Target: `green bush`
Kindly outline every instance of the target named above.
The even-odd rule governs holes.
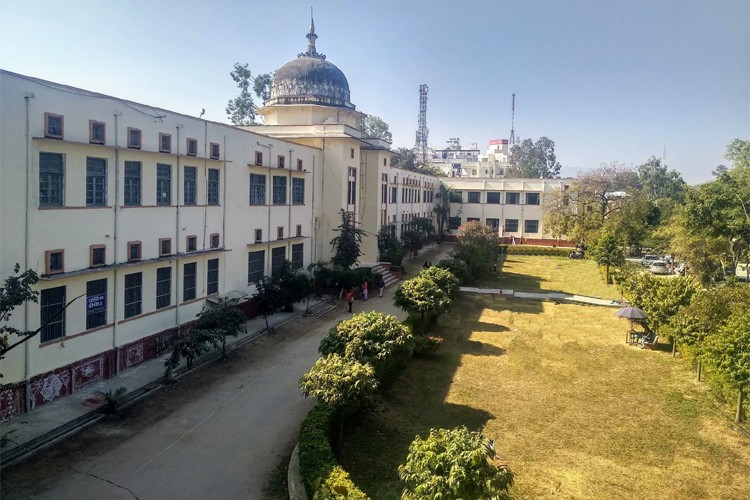
[[[501,254],[514,255],[542,256],[563,257],[569,257],[570,253],[575,249],[547,247],[528,245],[510,245],[512,246],[503,245],[501,248]],[[503,252],[503,246],[505,249]]]
[[[437,265],[440,268],[446,269],[452,273],[459,280],[459,284],[464,284],[468,282],[470,275],[468,265],[462,260],[454,258],[442,259]]]
[[[319,481],[314,493],[313,500],[365,500],[370,498],[358,488],[350,478],[348,473],[337,464],[323,481]]]
[[[363,499],[367,498],[352,482],[345,471],[339,467],[330,444],[331,428],[333,412],[329,407],[319,402],[308,414],[301,424],[299,442],[300,471],[306,490],[308,498],[321,499],[351,498],[358,499]],[[348,496],[340,496],[344,490]]]
[[[336,283],[342,283],[347,289],[354,288],[358,288],[364,280],[368,281],[371,290],[376,283],[377,283],[381,275],[378,273],[373,273],[371,268],[360,268],[345,270],[341,268],[332,268],[322,264],[316,264],[314,273],[315,279],[315,286],[320,289],[328,289],[335,288]]]

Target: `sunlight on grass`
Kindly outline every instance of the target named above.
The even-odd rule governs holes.
[[[380,410],[366,417],[350,436],[343,459],[344,466],[373,499],[399,499],[402,486],[395,469],[405,459],[409,442],[418,434],[425,436],[430,427],[468,426],[496,439],[496,450],[517,475],[512,492],[517,498],[698,498],[745,499],[750,491],[750,439],[733,429],[731,408],[719,405],[681,360],[659,351],[645,351],[623,343],[627,322],[616,317],[610,308],[510,299],[464,293],[432,333],[444,337],[444,346],[432,357],[414,359],[397,383],[384,394]],[[586,262],[515,256],[502,273],[528,273],[527,284],[538,278],[539,288],[603,297],[607,291],[596,269]],[[523,283],[523,276],[504,278]],[[557,277],[555,264],[564,268]],[[575,275],[571,280],[561,274]]]

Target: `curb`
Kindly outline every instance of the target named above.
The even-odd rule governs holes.
[[[300,470],[299,453],[299,443],[297,443],[293,451],[289,463],[287,477],[289,500],[307,500],[307,496]]]

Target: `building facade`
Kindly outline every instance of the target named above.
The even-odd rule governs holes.
[[[170,341],[191,323],[207,302],[224,295],[250,300],[257,280],[272,274],[287,259],[296,268],[305,268],[311,263],[330,260],[341,210],[351,212],[364,233],[362,263],[377,262],[377,233],[384,224],[398,231],[416,217],[432,217],[432,194],[437,178],[390,167],[390,143],[361,137],[355,121],[362,115],[350,101],[348,85],[343,73],[316,52],[314,26],[308,32],[308,50],[276,72],[270,98],[262,111],[267,125],[256,127],[235,127],[52,82],[0,70],[0,276],[11,276],[16,263],[23,269],[33,269],[40,275],[38,303],[29,302],[14,312],[10,325],[23,330],[41,329],[38,335],[6,354],[0,365],[4,386],[0,393],[0,419],[12,416],[81,389],[166,352]]]

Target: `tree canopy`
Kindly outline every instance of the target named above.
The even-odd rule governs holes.
[[[543,136],[535,142],[530,139],[525,139],[519,144],[511,146],[510,151],[509,160],[510,166],[505,176],[520,178],[554,178],[559,177],[561,166],[557,160],[554,152],[555,144],[551,139]]]
[[[466,262],[471,275],[476,278],[479,274],[492,268],[496,265],[500,249],[500,239],[497,233],[490,227],[478,222],[468,222],[460,227],[457,237],[457,243],[451,256]]]
[[[271,74],[259,74],[254,79],[247,63],[243,64],[236,62],[230,75],[240,90],[240,94],[236,97],[228,101],[226,109],[227,116],[232,124],[239,126],[246,126],[256,124],[256,114],[257,108],[254,102],[250,89],[251,83],[253,86],[253,93],[263,101],[267,100],[270,96],[270,87],[272,79]]]
[[[373,115],[368,115],[363,118],[358,119],[357,123],[357,127],[361,132],[363,138],[374,138],[381,139],[390,143],[392,142],[392,136],[388,124],[378,117]]]
[[[348,269],[359,261],[358,259],[362,254],[360,246],[365,231],[356,227],[353,218],[353,214],[342,209],[341,212],[341,225],[334,229],[340,234],[331,240],[335,253],[331,260],[332,264]]]

